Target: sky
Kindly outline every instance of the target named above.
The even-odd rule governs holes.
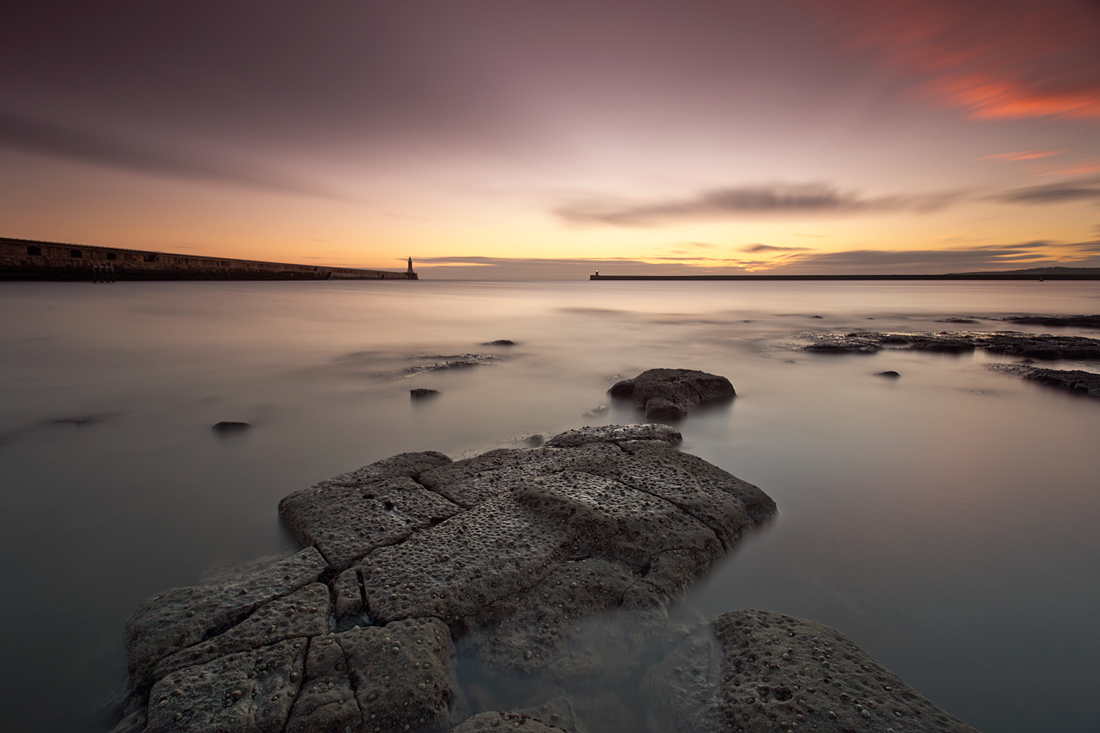
[[[1100,0],[403,0],[63,2],[8,0],[0,28],[0,236],[321,265],[403,270],[408,256],[424,278],[573,279],[591,274],[780,274],[937,273],[1053,266],[1100,266]]]

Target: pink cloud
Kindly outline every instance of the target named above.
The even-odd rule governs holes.
[[[836,25],[845,41],[853,47],[873,49],[894,67],[927,77],[924,89],[943,104],[966,110],[971,117],[982,119],[1006,119],[1044,117],[1076,119],[1100,119],[1100,7],[1080,0],[1050,0],[1043,3],[1003,0],[810,0]]]

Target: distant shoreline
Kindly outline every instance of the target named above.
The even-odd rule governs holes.
[[[971,273],[900,275],[670,275],[666,276],[624,275],[608,275],[594,274],[590,276],[589,280],[610,281],[995,281],[1100,280],[1100,273],[1045,273],[1009,272],[1007,273]]]

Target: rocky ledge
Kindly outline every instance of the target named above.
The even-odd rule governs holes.
[[[1079,360],[1100,358],[1100,340],[1083,337],[1007,332],[928,332],[900,333],[857,331],[856,332],[812,334],[806,337],[812,342],[802,348],[806,351],[821,353],[856,353],[871,354],[886,349],[902,349],[948,353],[967,353],[981,350],[996,354],[1046,360]]]
[[[775,504],[763,492],[703,460],[676,450],[680,433],[662,424],[575,429],[551,438],[541,448],[496,450],[457,462],[437,452],[403,453],[286,496],[279,513],[305,549],[239,581],[167,590],[145,601],[126,624],[131,693],[116,733],[145,731],[303,733],[514,729],[534,733],[635,730],[736,731],[812,720],[821,730],[864,730],[868,723],[893,723],[894,730],[971,730],[930,704],[835,632],[817,625],[764,612],[727,613],[710,627],[670,624],[667,611],[671,599],[737,544],[745,533],[775,515]],[[463,656],[508,679],[550,680],[526,709],[495,710],[474,681],[459,681],[454,643],[461,643]],[[611,676],[639,700],[632,710],[588,718],[561,693]]]
[[[994,364],[989,367],[995,370],[1016,374],[1029,380],[1082,395],[1100,399],[1100,374],[1081,370],[1061,370],[1035,367],[1026,365]]]

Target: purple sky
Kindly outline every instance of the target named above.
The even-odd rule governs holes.
[[[410,254],[430,277],[582,277],[594,269],[613,272],[943,272],[1052,265],[1100,266],[1100,3],[1095,0],[1010,1],[887,0],[651,1],[407,0],[393,2],[206,2],[8,3],[0,30],[0,235],[308,263],[395,268]]]

